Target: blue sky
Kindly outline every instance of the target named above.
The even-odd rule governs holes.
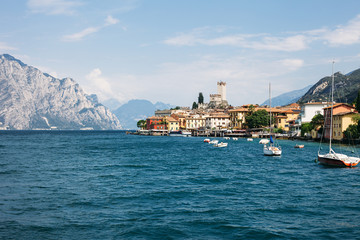
[[[227,99],[231,105],[236,106],[251,103],[261,103],[268,98],[268,82],[272,82],[272,96],[303,88],[331,74],[331,61],[335,60],[335,71],[347,73],[360,67],[360,1],[356,0],[335,1],[331,0],[306,0],[300,1],[278,0],[222,0],[184,0],[180,1],[158,0],[27,0],[16,1],[2,1],[0,12],[0,54],[8,53],[33,66],[58,78],[70,77],[77,81],[87,93],[96,93],[102,101],[112,98],[124,103],[132,99],[146,99],[155,102],[160,101],[174,105],[189,106],[196,100],[199,92],[203,92],[205,101],[209,101],[209,94],[216,93],[216,83],[221,80],[227,82]]]

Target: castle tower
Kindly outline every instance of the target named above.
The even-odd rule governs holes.
[[[226,101],[226,82],[225,82],[219,81],[221,82],[217,82],[217,89],[218,93],[221,97],[222,102],[223,101]]]

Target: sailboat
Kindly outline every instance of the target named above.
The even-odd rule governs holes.
[[[270,139],[269,143],[264,145],[263,151],[264,155],[269,156],[279,156],[282,154],[282,150],[280,146],[274,142],[274,141],[271,134],[271,85],[269,82],[269,98],[270,112],[269,110],[270,118],[269,122],[270,128]]]
[[[338,167],[353,167],[357,165],[360,161],[360,157],[355,157],[349,156],[345,154],[336,153],[332,148],[333,116],[333,102],[334,80],[334,62],[333,60],[332,69],[332,77],[331,92],[331,96],[330,127],[330,135],[329,148],[329,152],[325,154],[320,154],[320,149],[319,147],[318,156],[318,162],[323,165]]]

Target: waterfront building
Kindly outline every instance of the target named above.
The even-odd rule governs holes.
[[[165,116],[164,121],[166,125],[166,129],[169,131],[178,131],[179,129],[179,121],[172,117],[166,117]]]
[[[315,115],[319,114],[323,114],[323,109],[326,107],[330,106],[331,103],[327,102],[311,102],[309,103],[305,103],[301,105],[301,110],[300,117],[301,123],[309,123]]]
[[[241,129],[245,128],[246,121],[245,117],[247,116],[249,109],[244,107],[240,107],[235,109],[229,110],[230,123],[229,124],[230,128],[237,129]]]
[[[341,112],[333,115],[333,139],[337,140],[341,140],[345,137],[344,136],[343,132],[352,124],[357,124],[353,121],[353,117],[359,114],[352,111],[349,111],[345,112]]]
[[[206,120],[202,115],[196,114],[197,115],[192,115],[188,116],[185,118],[186,122],[186,129],[189,130],[193,130],[205,127],[205,120]]]
[[[206,128],[216,130],[225,129],[229,128],[230,124],[230,115],[228,114],[222,113],[224,114],[213,114],[209,116],[206,117],[205,124]]]
[[[276,117],[276,122],[277,128],[280,128],[287,132],[289,131],[291,126],[295,124],[295,122],[298,118],[300,113],[300,110],[286,110],[279,112],[279,113]]]
[[[165,130],[166,128],[166,126],[163,120],[163,117],[159,117],[153,116],[146,119],[147,130]]]
[[[333,134],[335,133],[334,130],[337,129],[336,132],[337,136],[341,134],[339,134],[340,129],[343,129],[340,127],[335,127],[335,116],[340,117],[342,113],[354,113],[356,112],[355,107],[345,103],[338,103],[333,105],[332,110],[333,108]],[[331,106],[323,108],[324,113],[323,113],[325,121],[324,126],[324,138],[328,139],[330,138],[330,134],[331,112]],[[337,124],[343,124],[342,122],[338,122]],[[338,119],[337,117],[337,121],[340,121],[339,117]],[[333,136],[335,140],[335,135],[333,135]]]

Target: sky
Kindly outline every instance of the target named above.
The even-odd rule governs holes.
[[[132,99],[145,99],[154,103],[159,101],[177,106],[191,107],[193,102],[198,100],[199,91],[203,93],[205,102],[209,102],[209,94],[217,93],[217,81],[227,82],[227,101],[233,106],[240,106],[244,104],[260,104],[268,98],[268,87],[271,82],[272,97],[314,84],[323,77],[331,75],[332,67],[331,61],[335,61],[334,70],[345,74],[354,70],[360,68],[360,0],[304,0],[300,1],[282,0],[183,0],[179,1],[157,0],[0,0],[0,54],[10,54],[27,64],[58,78],[72,77],[89,94],[97,94],[101,102],[111,99],[116,99],[123,104]]]

